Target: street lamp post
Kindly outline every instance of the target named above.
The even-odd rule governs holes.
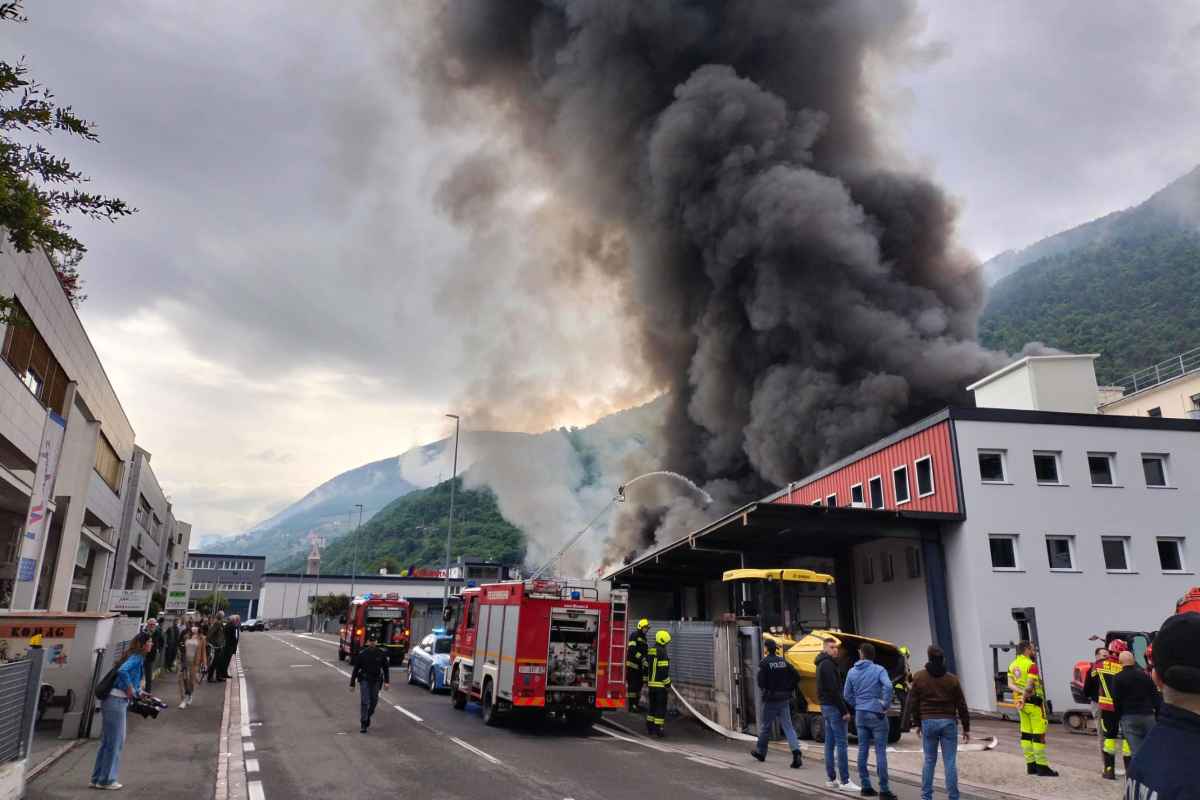
[[[450,496],[450,501],[446,542],[444,591],[442,612],[444,619],[448,606],[450,583],[450,568],[452,533],[457,469],[457,458],[459,442],[460,419],[458,415],[446,413],[445,417],[455,420],[455,438]]]
[[[358,527],[353,531],[354,543],[352,566],[352,585],[351,598],[355,596],[357,565],[358,546],[359,534],[362,524],[363,504],[354,504],[359,513],[359,518]]]

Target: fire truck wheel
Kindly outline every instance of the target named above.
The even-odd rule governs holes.
[[[492,681],[489,679],[485,681],[481,697],[481,708],[482,718],[485,725],[492,727],[499,725],[500,721],[500,715],[494,701],[493,688]]]
[[[346,654],[343,649],[339,645],[338,655],[339,661],[346,661]]]
[[[456,670],[452,676],[450,684],[451,690],[452,707],[456,710],[464,710],[467,704],[467,694],[459,689],[459,674]]]
[[[585,731],[591,728],[594,723],[599,722],[600,716],[597,712],[581,711],[568,711],[566,717],[567,726],[571,729],[578,731]]]

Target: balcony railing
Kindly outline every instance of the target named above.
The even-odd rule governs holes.
[[[1118,382],[1126,395],[1140,391],[1193,372],[1200,371],[1200,346],[1147,368],[1132,373]]]

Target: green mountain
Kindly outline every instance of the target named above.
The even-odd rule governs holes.
[[[984,265],[985,272],[1015,267],[1015,271],[998,281],[992,288],[979,328],[980,340],[987,346],[1017,353],[1026,342],[1035,341],[1075,353],[1100,352],[1096,374],[1102,384],[1118,383],[1132,372],[1200,345],[1200,196],[1200,171],[1199,167],[1133,208],[1117,212],[1044,240],[1016,253],[1005,253]]]
[[[349,574],[357,543],[357,570],[359,574],[373,573],[384,567],[393,573],[412,566],[437,567],[445,562],[445,545],[451,481],[445,481],[427,489],[412,491],[389,504],[372,517],[358,532],[330,543],[322,553],[321,570],[322,574]],[[525,557],[525,540],[521,531],[502,517],[494,493],[487,488],[464,490],[462,476],[456,479],[452,559],[465,555],[520,565]],[[272,570],[293,571],[304,568],[303,556],[290,558]]]

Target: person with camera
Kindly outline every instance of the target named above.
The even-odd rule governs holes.
[[[129,704],[139,696],[144,675],[144,663],[153,646],[151,636],[144,632],[136,635],[113,672],[105,678],[105,683],[111,679],[111,688],[102,701],[102,732],[90,786],[97,789],[118,790],[123,787],[117,780],[121,754],[126,736],[126,723]]]

